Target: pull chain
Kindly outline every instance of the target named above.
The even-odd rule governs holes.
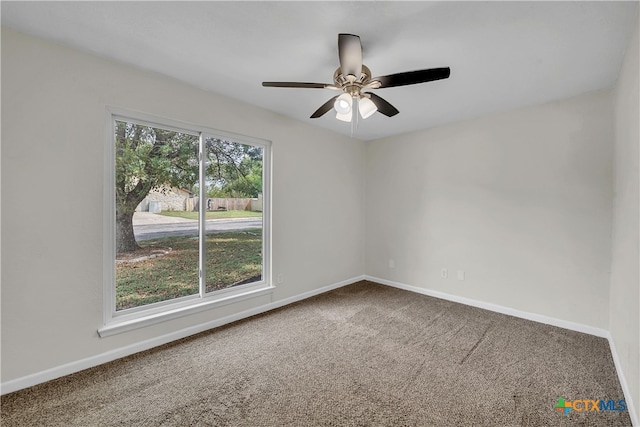
[[[358,106],[359,99],[356,97],[353,98],[352,109],[351,131],[351,138],[353,138],[354,130],[354,125],[356,130],[357,130],[358,124],[358,112],[359,104]]]

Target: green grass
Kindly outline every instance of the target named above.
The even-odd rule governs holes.
[[[246,218],[263,217],[261,212],[234,210],[230,210],[228,211],[206,211],[206,220],[216,219],[235,218]],[[177,217],[196,220],[199,218],[199,212],[181,211],[164,211],[159,214],[161,215],[171,217]]]
[[[198,294],[198,239],[193,236],[180,236],[147,241],[140,243],[140,247],[171,247],[172,251],[163,256],[133,263],[116,263],[116,311],[173,299],[185,296]],[[258,281],[262,272],[262,246],[260,229],[255,229],[208,235],[206,240],[207,246],[206,266],[207,272],[207,292],[227,288],[244,281]]]

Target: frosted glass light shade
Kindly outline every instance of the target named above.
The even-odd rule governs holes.
[[[360,114],[363,119],[367,118],[374,114],[377,110],[376,106],[369,98],[363,97],[359,100],[358,109]]]
[[[338,97],[334,103],[334,108],[338,114],[346,114],[350,112],[352,107],[352,98],[348,93],[343,93]]]
[[[352,118],[352,113],[350,110],[348,113],[344,113],[344,114],[338,112],[337,114],[336,112],[336,118],[339,120],[346,122],[351,122]]]

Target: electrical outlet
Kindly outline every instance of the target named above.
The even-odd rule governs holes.
[[[390,269],[394,269],[395,267],[395,261],[392,259],[390,259],[388,263]]]
[[[280,285],[284,283],[284,277],[282,273],[280,274],[278,274],[276,278],[276,283]]]
[[[440,272],[441,278],[445,279],[448,278],[448,270],[446,268],[442,268],[444,269],[441,269],[441,274]]]
[[[461,281],[465,280],[465,272],[462,270],[458,270],[457,272],[457,276],[458,280],[462,280]]]

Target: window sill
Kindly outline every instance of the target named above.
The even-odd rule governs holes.
[[[174,319],[206,310],[219,307],[244,300],[261,296],[271,294],[275,288],[274,286],[266,285],[264,287],[256,288],[240,293],[204,300],[198,299],[195,303],[174,308],[169,307],[161,312],[145,315],[142,313],[134,318],[119,319],[115,318],[97,331],[102,338],[137,329]]]

